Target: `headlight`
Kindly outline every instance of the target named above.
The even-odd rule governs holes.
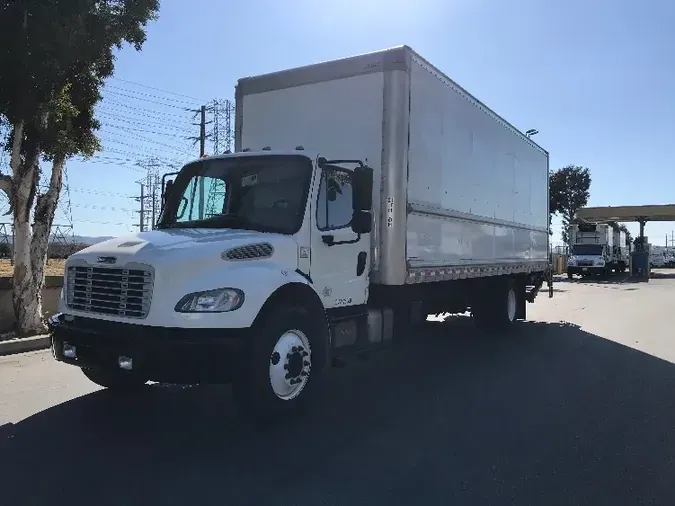
[[[574,266],[576,262],[576,260],[574,259],[569,259],[567,265],[570,266]]]
[[[238,309],[244,303],[244,293],[238,289],[230,288],[223,288],[206,291],[193,293],[187,295],[181,299],[175,307],[175,311],[184,313],[219,312],[226,312]]]

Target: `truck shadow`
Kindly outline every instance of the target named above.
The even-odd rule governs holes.
[[[663,270],[652,270],[651,273],[650,278],[653,279],[675,279],[675,270],[670,269],[666,270],[665,269]]]
[[[441,323],[426,323],[409,342],[342,369],[332,370],[326,379],[325,396],[315,410],[294,422],[271,430],[252,427],[235,414],[229,387],[153,387],[143,396],[122,398],[102,390],[45,410],[18,423],[0,427],[0,504],[70,504],[68,505],[203,504],[444,504],[529,504],[534,496],[540,504],[608,504],[669,503],[675,491],[672,460],[675,377],[673,364],[597,336],[569,323],[522,323],[516,337],[478,332],[467,317],[452,317]]]

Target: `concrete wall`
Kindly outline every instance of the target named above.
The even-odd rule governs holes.
[[[12,278],[0,278],[0,333],[12,330],[15,320],[12,301]],[[55,312],[57,309],[60,292],[63,285],[63,276],[46,276],[45,285],[42,295],[43,314],[46,318]]]

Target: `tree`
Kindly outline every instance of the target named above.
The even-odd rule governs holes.
[[[565,243],[569,240],[568,234],[570,224],[574,223],[575,216],[578,210],[586,205],[590,196],[590,190],[591,178],[589,169],[581,166],[568,165],[559,169],[552,173],[549,179],[550,207],[551,212],[557,212],[562,216],[563,226],[562,236]]]
[[[92,155],[99,147],[96,131],[99,125],[94,116],[94,107],[101,97],[100,90],[104,82],[114,72],[114,51],[126,42],[140,50],[145,40],[145,27],[148,21],[155,19],[159,0],[32,0],[0,0],[0,69],[0,119],[8,128],[9,134],[4,145],[10,153],[11,174],[0,174],[0,188],[9,198],[15,236],[13,301],[18,334],[29,335],[43,330],[41,299],[49,234],[61,189],[63,170],[67,159],[77,154]],[[46,192],[40,191],[41,162],[51,163],[51,172]]]

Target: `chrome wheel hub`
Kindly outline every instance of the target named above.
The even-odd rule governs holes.
[[[311,369],[311,349],[308,338],[301,330],[289,330],[282,335],[277,342],[270,357],[269,372],[270,384],[275,395],[283,400],[290,400],[298,396],[307,384]]]

